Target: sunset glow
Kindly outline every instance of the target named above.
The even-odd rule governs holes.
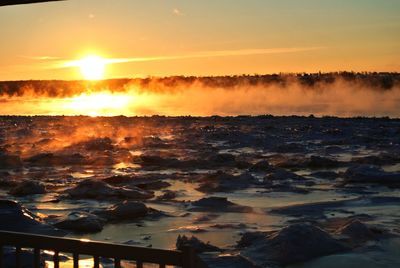
[[[334,267],[400,267],[400,209],[400,0],[297,0],[239,0],[131,1],[67,0],[0,0],[0,103],[0,250],[1,268],[26,266],[67,267],[193,267]]]

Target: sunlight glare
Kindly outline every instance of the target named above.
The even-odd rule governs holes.
[[[106,61],[102,58],[98,56],[92,55],[91,55],[82,59],[78,62],[78,66],[85,80],[100,80],[104,78],[104,76]]]
[[[88,115],[93,117],[100,116],[106,116],[119,115],[124,113],[133,97],[125,94],[114,94],[107,92],[103,92],[101,93],[86,93],[70,98],[68,102],[65,107],[66,109],[75,111],[75,113],[83,115]]]

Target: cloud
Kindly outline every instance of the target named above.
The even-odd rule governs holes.
[[[19,57],[31,60],[43,61],[60,60],[60,57],[48,56],[28,56],[23,55],[19,56]]]
[[[203,51],[199,51],[181,55],[156,56],[140,57],[116,58],[107,58],[103,59],[103,64],[109,65],[110,64],[145,62],[163,61],[174,60],[197,59],[204,58],[223,57],[246,56],[258,55],[277,54],[295,53],[313,51],[324,49],[327,47],[313,46],[315,47],[293,47],[271,48],[248,49],[226,50]],[[30,56],[22,55],[18,57],[36,61],[38,62],[33,67],[43,69],[55,69],[74,68],[79,66],[81,59],[69,60],[60,57],[52,56]]]
[[[182,16],[185,15],[181,12],[182,11],[177,8],[174,8],[172,11],[173,14],[177,16]]]
[[[324,47],[299,47],[295,48],[275,48],[253,49],[225,50],[213,51],[204,51],[183,55],[162,56],[146,57],[127,58],[111,59],[108,60],[108,63],[114,63],[137,62],[150,61],[173,60],[185,59],[200,58],[220,57],[231,56],[249,56],[253,55],[274,54],[292,53],[310,51],[322,49]]]
[[[250,56],[254,55],[277,54],[294,53],[312,51],[323,49],[326,47],[293,47],[289,48],[273,48],[251,49],[226,50],[210,51],[201,51],[183,55],[157,56],[143,57],[121,58],[110,58],[104,59],[104,63],[107,64],[127,63],[134,62],[144,62],[157,61],[178,60],[190,59],[203,58],[221,57],[236,56]],[[51,67],[55,68],[61,68],[76,67],[79,60],[74,60],[70,61],[61,61],[54,66]]]

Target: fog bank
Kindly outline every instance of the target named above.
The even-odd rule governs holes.
[[[20,88],[16,87],[12,90],[3,90],[0,99],[0,114],[6,115],[35,115],[39,114],[52,115],[104,115],[108,116],[121,115],[131,116],[156,115],[179,116],[203,116],[218,115],[223,116],[271,114],[276,115],[306,115],[313,114],[317,116],[329,115],[334,116],[381,116],[400,117],[400,95],[399,76],[395,74],[390,76],[375,76],[371,74],[360,77],[355,76],[350,79],[342,75],[330,76],[323,75],[305,76],[251,76],[208,78],[184,78],[180,77],[156,79],[111,80],[107,82],[64,82],[64,87],[53,81],[41,82],[42,87],[24,84]]]

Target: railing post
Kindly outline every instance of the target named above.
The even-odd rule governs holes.
[[[193,248],[189,246],[185,246],[182,251],[183,255],[183,268],[195,268],[195,252],[194,248]]]
[[[115,258],[114,261],[114,268],[121,268],[121,260],[119,258]]]
[[[40,252],[41,252],[39,248],[35,248],[34,251],[34,268],[40,268]]]
[[[16,268],[20,268],[22,267],[21,264],[21,251],[22,251],[21,247],[17,246],[16,245],[15,251],[15,255],[16,261],[15,259]]]
[[[99,262],[99,256],[93,256],[94,264],[94,268],[99,268],[100,267]]]
[[[54,264],[54,268],[59,268],[59,253],[58,251],[54,251],[53,260]]]
[[[137,260],[136,263],[136,268],[143,268],[143,262],[139,260]]]
[[[79,253],[73,253],[73,268],[79,268]]]

